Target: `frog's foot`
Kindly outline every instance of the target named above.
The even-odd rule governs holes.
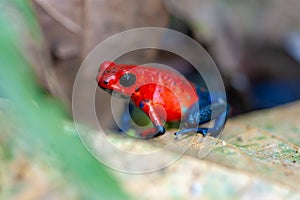
[[[152,128],[145,130],[140,133],[139,134],[139,138],[143,139],[147,139],[157,137],[163,135],[165,132],[165,128],[162,126],[157,126],[156,128]]]
[[[177,137],[180,137],[190,133],[199,133],[203,135],[204,136],[206,136],[211,129],[205,128],[201,128],[197,127],[199,128],[188,128],[182,129],[175,133],[173,134]]]

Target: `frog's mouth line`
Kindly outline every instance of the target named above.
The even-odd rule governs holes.
[[[102,88],[102,89],[110,94],[115,97],[120,98],[126,99],[131,98],[129,96],[125,95],[110,89],[104,88]]]

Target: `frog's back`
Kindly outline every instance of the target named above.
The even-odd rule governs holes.
[[[167,121],[173,121],[180,120],[182,114],[184,114],[188,108],[198,101],[198,96],[196,91],[194,85],[189,82],[186,78],[174,70],[143,66],[138,66],[134,69],[137,76],[137,81],[138,89],[136,93],[132,95],[132,99],[138,107],[140,102],[146,100],[152,101],[153,104],[159,105],[164,108],[167,115]]]

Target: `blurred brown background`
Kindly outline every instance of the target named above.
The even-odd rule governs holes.
[[[300,0],[242,1],[192,0],[181,1],[169,0],[129,0],[125,1],[115,0],[77,0],[69,1],[47,0],[35,0],[33,1],[46,41],[46,46],[52,61],[51,70],[54,75],[44,77],[55,79],[50,87],[56,89],[55,95],[62,99],[70,108],[73,82],[77,71],[82,61],[95,46],[112,35],[132,28],[150,26],[171,28],[189,35],[203,45],[212,56],[222,73],[233,115],[257,109],[267,108],[300,99],[300,51]],[[139,63],[149,59],[164,60],[173,67],[187,74],[194,73],[177,58],[161,52],[145,51],[136,54],[128,54],[124,60],[130,63]],[[97,107],[100,112],[111,113],[104,102],[109,102],[110,96],[99,90],[98,94],[102,100]],[[111,120],[108,116],[107,124]]]

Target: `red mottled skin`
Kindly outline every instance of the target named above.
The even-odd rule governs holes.
[[[194,85],[189,82],[181,75],[175,71],[170,69],[165,69],[147,66],[118,64],[111,62],[105,62],[101,64],[97,78],[98,85],[103,89],[113,91],[121,94],[130,97],[137,107],[140,107],[149,117],[152,122],[155,126],[163,126],[164,121],[168,122],[181,120],[188,108],[190,108],[194,103],[198,102],[199,98],[196,92]],[[125,87],[120,84],[120,78],[126,73],[134,74],[136,78],[135,83],[129,87]],[[149,134],[155,130],[149,130],[149,132],[143,135]],[[140,105],[142,101],[143,106]]]

